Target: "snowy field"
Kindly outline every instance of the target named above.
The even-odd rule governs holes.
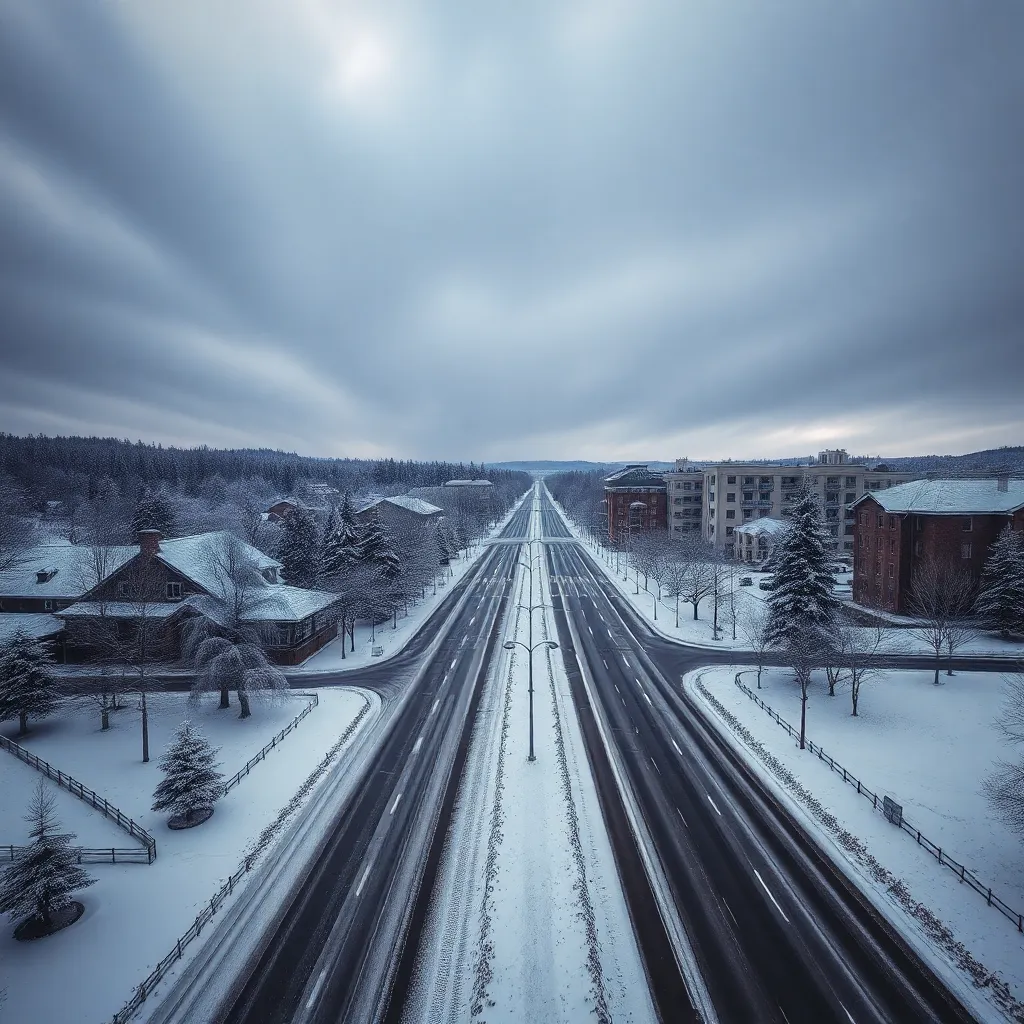
[[[151,763],[142,764],[139,715],[134,709],[112,713],[110,730],[102,733],[95,705],[82,700],[35,726],[22,745],[96,791],[157,837],[158,857],[154,864],[87,865],[97,883],[83,892],[84,917],[69,929],[35,942],[14,942],[13,925],[5,920],[0,931],[0,989],[7,988],[7,1000],[0,1011],[0,1021],[51,1024],[102,1022],[113,1015],[237,866],[263,828],[268,826],[368,701],[378,710],[377,699],[358,690],[332,688],[318,691],[320,704],[219,803],[212,820],[196,829],[175,832],[167,828],[165,815],[150,811],[152,793],[161,775],[156,762],[185,716],[219,749],[222,773],[231,776],[304,708],[307,701],[295,693],[272,704],[255,704],[251,719],[237,719],[237,706],[220,712],[215,694],[199,709],[188,708],[185,694],[155,695],[150,704]],[[39,775],[6,752],[0,750],[0,840],[14,843],[25,836],[24,807]],[[77,833],[81,845],[132,847],[139,843],[53,783],[62,827]],[[374,717],[371,712],[350,745]],[[13,738],[14,729],[8,724],[3,731]]]
[[[1020,874],[1021,840],[995,818],[980,789],[996,757],[1014,757],[994,724],[1002,703],[1002,677],[997,673],[965,673],[943,678],[937,688],[929,671],[894,671],[864,682],[857,719],[851,716],[848,690],[829,698],[825,681],[816,677],[807,710],[807,735],[873,791],[902,803],[905,817],[921,832],[972,871],[1009,905],[1024,912],[1024,876]],[[976,960],[1005,979],[1015,999],[1024,1001],[1024,939],[1015,926],[902,831],[893,826],[823,761],[806,751],[734,684],[735,668],[703,671],[687,679],[688,688],[699,697],[698,677],[718,702],[855,837],[878,862],[905,883],[911,896],[947,925]],[[865,858],[839,845],[791,790],[782,790],[805,822],[820,833],[902,928],[926,943],[924,927],[902,909],[868,868]],[[759,696],[794,727],[799,727],[799,692],[788,669],[766,669]],[[951,967],[952,957],[930,941],[929,948],[982,1005],[985,1020],[1001,1019],[987,994],[971,985],[966,972]],[[727,734],[742,742],[715,707],[706,701]],[[782,789],[776,777],[744,746],[747,756]],[[743,670],[745,684],[756,689],[756,671]]]

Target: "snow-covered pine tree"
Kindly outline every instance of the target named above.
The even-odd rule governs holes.
[[[776,568],[767,600],[769,611],[768,640],[774,646],[785,647],[795,636],[806,644],[807,637],[826,630],[841,607],[834,595],[834,578],[831,571],[832,558],[825,546],[825,535],[818,499],[812,491],[805,489],[787,513],[790,527],[778,544],[774,557]]]
[[[320,544],[317,524],[312,512],[305,508],[299,507],[290,512],[283,521],[283,533],[277,555],[283,566],[285,581],[293,586],[302,587],[312,587],[316,584],[320,567]]]
[[[336,578],[343,576],[348,568],[359,559],[360,530],[355,519],[350,496],[346,493],[336,512],[332,508],[332,515],[324,532],[323,559],[323,569],[326,576]]]
[[[165,775],[154,792],[153,810],[169,810],[172,816],[170,822],[173,826],[181,828],[199,824],[209,816],[201,813],[208,809],[212,812],[213,805],[224,793],[223,775],[218,771],[219,764],[215,761],[217,750],[186,720],[178,729],[174,739],[159,762],[159,767]]]
[[[371,517],[362,536],[359,547],[359,557],[362,564],[373,569],[384,580],[391,580],[397,577],[401,570],[401,560],[395,548],[394,540],[378,513]]]
[[[139,497],[131,522],[133,535],[137,535],[139,531],[150,529],[158,530],[164,537],[173,537],[176,532],[176,519],[173,506],[165,494],[158,491],[144,491]]]
[[[93,884],[94,880],[77,863],[77,856],[71,845],[74,835],[60,832],[54,812],[54,797],[41,778],[32,797],[25,819],[30,825],[30,843],[0,874],[0,913],[7,913],[14,919],[34,919],[31,937],[41,937],[72,921],[56,917],[71,904],[75,893]]]
[[[1008,524],[991,546],[983,568],[974,609],[985,628],[998,632],[1005,638],[1013,634],[1024,633],[1024,538]]]
[[[58,707],[62,699],[52,669],[52,658],[41,642],[18,631],[0,652],[0,722],[17,717],[19,721],[19,736],[28,733],[28,717],[45,718]]]

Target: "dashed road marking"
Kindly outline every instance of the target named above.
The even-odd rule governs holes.
[[[675,741],[674,738],[671,742],[677,753],[681,755],[682,754],[681,750]]]
[[[390,815],[393,815],[398,806],[402,796],[401,791],[396,797],[394,802],[389,812]]]
[[[657,764],[653,757],[651,758],[650,759],[652,764],[653,764],[659,775],[661,774],[660,769]]]
[[[758,880],[785,921],[789,924],[789,920],[771,892],[756,869],[754,869],[754,873]]]
[[[325,979],[327,972],[327,967],[324,967],[320,973],[307,1001],[305,1007],[306,1011],[312,1007],[317,997]]]
[[[739,927],[738,922],[730,908],[727,902],[723,896],[722,902],[736,926]]]
[[[412,751],[413,755],[417,754],[423,743],[423,737],[424,736],[420,735],[415,743]]]
[[[370,863],[365,868],[355,891],[356,898],[359,896],[365,883],[372,866]]]
[[[709,800],[712,806],[721,817],[721,812],[710,795],[711,794],[707,794]]]
[[[684,826],[688,828],[688,824],[685,818],[680,810],[676,808],[677,813],[682,821]]]
[[[439,698],[435,700],[430,713],[431,714],[435,713],[439,705]]]

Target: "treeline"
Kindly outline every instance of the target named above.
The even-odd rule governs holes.
[[[145,491],[166,490],[195,497],[203,495],[211,480],[218,486],[253,480],[261,481],[280,496],[292,493],[304,483],[323,483],[343,493],[394,495],[415,487],[439,486],[449,479],[487,477],[502,491],[509,487],[522,494],[531,484],[527,473],[486,467],[482,464],[386,459],[372,460],[304,457],[293,453],[263,449],[180,448],[109,438],[37,435],[24,437],[0,432],[0,473],[14,480],[32,503],[89,501],[113,483],[121,493],[136,496]]]
[[[607,529],[603,481],[608,471],[604,467],[592,470],[574,470],[550,475],[545,478],[545,483],[554,498],[577,524],[594,534]]]

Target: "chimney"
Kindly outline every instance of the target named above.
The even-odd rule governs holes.
[[[138,531],[138,540],[140,552],[143,556],[148,558],[160,552],[160,542],[163,538],[159,530],[153,529],[145,529]]]
[[[1009,474],[997,476],[997,492],[1008,492]]]

